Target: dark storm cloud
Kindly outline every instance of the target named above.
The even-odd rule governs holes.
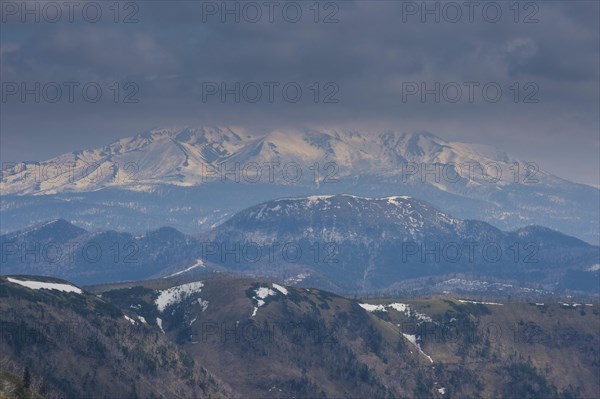
[[[93,24],[78,18],[72,23],[23,23],[12,15],[2,24],[1,77],[3,82],[100,82],[106,87],[112,82],[135,82],[139,87],[139,104],[123,104],[108,100],[112,92],[105,87],[103,101],[93,104],[82,101],[51,104],[14,101],[2,102],[2,159],[43,159],[65,151],[101,145],[116,138],[156,126],[191,125],[241,125],[253,128],[296,127],[301,125],[351,127],[362,129],[428,130],[450,139],[490,143],[537,162],[558,175],[598,185],[599,117],[599,7],[597,2],[535,2],[537,23],[521,23],[533,8],[523,9],[516,24],[510,2],[497,2],[503,13],[498,23],[487,22],[477,8],[471,23],[464,14],[458,23],[421,21],[419,15],[402,16],[407,2],[374,1],[336,2],[338,23],[322,23],[322,19],[335,9],[321,2],[318,24],[313,21],[312,2],[297,2],[304,14],[298,23],[289,23],[282,17],[280,4],[273,23],[268,22],[265,7],[259,23],[234,22],[231,16],[222,24],[218,15],[202,16],[207,3],[186,1],[177,2],[139,1],[136,24],[114,23],[106,4],[102,20]],[[279,93],[273,104],[263,99],[257,103],[220,101],[218,95],[202,101],[203,81],[235,83],[298,82],[304,90],[302,100],[295,104],[283,100]],[[480,89],[473,103],[463,100],[456,103],[434,102],[431,95],[424,104],[417,95],[403,102],[402,94],[407,82],[425,82],[428,87],[449,82],[496,82],[504,88],[502,100],[493,104],[482,99]],[[539,102],[534,104],[514,103],[508,86],[516,82],[537,84]],[[338,103],[323,104],[323,85],[333,81],[339,88]],[[322,101],[314,104],[309,86],[318,81]]]

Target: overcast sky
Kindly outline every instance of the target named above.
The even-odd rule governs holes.
[[[2,92],[0,117],[2,161],[41,161],[64,152],[101,146],[117,139],[156,127],[212,125],[244,126],[251,130],[311,126],[361,129],[367,132],[392,129],[406,132],[428,130],[446,139],[494,145],[557,175],[599,187],[600,115],[600,10],[598,1],[561,1],[521,2],[518,12],[512,2],[480,2],[469,8],[462,1],[450,4],[427,2],[428,9],[439,7],[439,17],[426,13],[421,2],[367,1],[321,2],[317,8],[313,1],[263,3],[228,3],[229,9],[239,9],[239,23],[234,14],[221,13],[221,2],[157,1],[121,2],[117,10],[111,2],[78,2],[71,10],[62,2],[29,2],[27,11],[19,2],[2,2],[0,43]],[[221,83],[232,89],[240,83],[240,102],[235,103],[235,93],[221,97]],[[439,103],[432,92],[421,98],[421,88],[434,90],[439,82]],[[39,83],[40,102],[36,102],[35,83]],[[103,96],[93,103],[98,86]],[[73,89],[73,98],[69,98],[69,84]],[[257,86],[263,95],[257,99]]]

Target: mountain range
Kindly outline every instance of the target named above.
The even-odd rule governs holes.
[[[46,222],[0,236],[2,274],[30,274],[60,277],[81,284],[93,284],[183,275],[203,275],[227,272],[286,281],[290,284],[308,285],[340,293],[391,292],[410,285],[419,285],[422,293],[434,291],[450,279],[460,278],[505,283],[505,296],[537,288],[543,295],[554,292],[574,291],[597,293],[600,269],[599,248],[578,239],[541,226],[530,226],[511,231],[503,231],[485,222],[458,218],[439,210],[429,203],[407,196],[367,198],[350,195],[328,195],[277,199],[247,208],[207,232],[191,235],[166,227],[140,234],[103,230],[87,231],[62,219]]]
[[[368,197],[387,197],[401,194],[425,199],[437,207],[464,219],[479,219],[505,230],[512,230],[532,224],[542,225],[599,245],[600,191],[596,188],[571,182],[548,173],[541,167],[488,146],[447,141],[430,133],[368,132],[328,130],[274,131],[258,134],[247,134],[242,128],[202,128],[156,129],[114,142],[101,148],[68,153],[43,162],[27,162],[3,165],[1,191],[2,234],[50,219],[64,218],[86,228],[102,228],[140,232],[169,225],[189,234],[204,232],[241,210],[261,202],[283,197],[350,193]]]

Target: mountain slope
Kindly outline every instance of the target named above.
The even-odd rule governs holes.
[[[2,328],[0,347],[3,356],[1,367],[3,371],[22,375],[22,370],[26,367],[30,370],[33,381],[42,397],[140,397],[155,398],[178,397],[224,397],[229,396],[226,388],[216,382],[210,374],[176,346],[142,323],[131,323],[117,307],[62,280],[29,276],[14,276],[0,279],[0,321]]]
[[[265,273],[267,269],[281,278],[295,274],[311,274],[328,281],[330,289],[345,291],[360,291],[390,288],[394,283],[409,279],[447,276],[462,273],[551,286],[564,278],[565,273],[571,270],[583,270],[598,263],[598,248],[579,240],[542,227],[531,227],[512,232],[504,232],[484,222],[456,218],[438,210],[429,204],[409,197],[366,198],[348,195],[333,195],[282,199],[263,203],[240,212],[205,235],[208,240],[217,243],[221,251],[206,258],[232,268]],[[234,259],[225,253],[225,248],[238,248],[243,256]],[[261,247],[263,257],[256,261],[252,249]]]
[[[56,284],[78,290],[67,281],[28,276],[12,276],[0,279],[0,322],[5,332],[0,337],[0,345],[7,360],[0,364],[0,371],[22,376],[25,365],[29,368],[35,387],[46,396],[91,397],[128,397],[335,398],[394,397],[439,398],[548,398],[593,397],[598,390],[600,313],[596,304],[489,302],[443,297],[412,299],[384,298],[367,300],[347,299],[322,290],[287,286],[263,280],[215,276],[201,280],[178,278],[91,287],[80,293],[46,288],[30,289],[22,284]]]

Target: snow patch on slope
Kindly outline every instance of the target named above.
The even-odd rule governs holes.
[[[163,328],[162,321],[162,319],[157,317],[156,320],[156,322],[159,328],[164,335],[165,333],[165,332]]]
[[[275,283],[272,283],[273,288],[274,288],[280,292],[284,295],[288,296],[288,290],[284,287]]]
[[[265,300],[268,297],[277,295],[277,292],[267,287],[259,287],[254,291],[256,295],[251,298],[257,302],[257,306],[254,307],[253,312],[251,317],[254,317],[256,315],[258,308],[262,306],[266,303]]]
[[[202,308],[202,312],[203,312],[208,308],[209,302],[200,298],[198,298],[198,303]]]
[[[162,278],[166,278],[176,276],[185,273],[198,267],[204,267],[204,263],[201,259],[197,259],[195,263],[191,266],[185,269],[174,273],[164,277]]]
[[[433,363],[433,359],[422,350],[419,343],[418,344],[416,335],[406,334],[407,333],[402,333],[404,337],[416,347],[420,353],[424,355],[431,363]]]
[[[586,269],[586,271],[591,272],[597,271],[600,270],[600,264],[595,264]]]
[[[363,303],[365,304],[359,303],[359,306],[369,312],[379,311],[383,312],[387,312],[387,310],[384,305],[375,305],[369,304]]]
[[[56,290],[64,292],[73,292],[78,294],[82,294],[84,292],[79,288],[69,284],[53,283],[36,281],[28,280],[19,280],[8,277],[7,278],[8,281],[31,289],[41,289]]]
[[[391,308],[401,313],[403,313],[408,317],[412,316],[422,321],[432,322],[432,319],[428,316],[411,309],[409,305],[403,303],[379,304],[376,305],[363,303],[358,305],[369,312],[379,311],[383,312],[387,312],[389,308]]]
[[[502,303],[488,302],[475,301],[467,300],[463,300],[459,299],[458,301],[462,303],[480,304],[489,305],[496,305],[503,306],[503,304]]]
[[[185,284],[173,287],[165,290],[159,291],[159,296],[155,299],[155,304],[159,312],[163,312],[165,308],[169,306],[180,302],[184,300],[193,294],[201,291],[202,287],[204,287],[204,283],[199,281]]]

